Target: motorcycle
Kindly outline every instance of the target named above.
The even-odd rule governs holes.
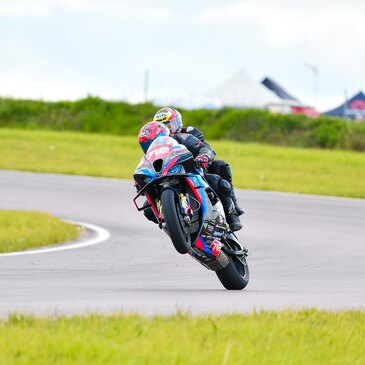
[[[215,272],[223,286],[229,290],[240,290],[246,287],[249,281],[249,269],[246,261],[247,250],[241,246],[238,239],[227,223],[223,207],[216,192],[210,187],[204,178],[204,172],[195,162],[192,153],[185,147],[171,137],[163,136],[154,140],[134,172],[134,180],[139,190],[133,201],[138,211],[148,210],[154,220],[169,236],[176,250],[181,254],[189,254],[206,268]],[[144,196],[143,205],[137,201]]]

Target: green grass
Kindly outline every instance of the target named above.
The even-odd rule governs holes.
[[[251,364],[306,365],[310,364],[327,365],[360,365],[365,363],[364,341],[365,333],[365,313],[354,311],[336,313],[312,310],[277,312],[264,312],[247,315],[205,316],[194,317],[182,314],[172,316],[146,318],[135,315],[119,315],[107,316],[89,315],[82,317],[35,318],[15,315],[0,321],[0,363],[9,365],[14,364],[58,364],[144,364],[181,364],[185,365],[194,364]]]
[[[35,212],[14,211],[0,210],[0,253],[19,251],[68,241],[76,239],[80,234],[80,229],[74,225],[64,222],[57,218],[45,213]],[[2,363],[0,359],[0,364]]]
[[[232,165],[234,173],[234,182],[237,187],[248,189],[270,190],[290,192],[365,198],[365,153],[349,151],[296,148],[224,141],[210,141],[217,153],[217,158],[225,159]],[[135,137],[125,136],[113,136],[66,132],[27,131],[18,130],[0,129],[0,168],[9,169],[97,176],[124,178],[131,178],[135,167],[141,158],[142,153]]]
[[[265,143],[283,146],[310,147],[365,151],[365,123],[352,123],[340,118],[325,116],[313,119],[303,115],[281,114],[275,114],[265,110],[241,109],[226,107],[218,110],[206,109],[185,110],[179,108],[186,126],[192,125],[204,131],[205,136],[211,139],[224,139],[245,142]],[[114,135],[137,135],[138,131],[143,124],[151,120],[159,107],[149,103],[134,105],[122,102],[104,100],[97,97],[90,96],[84,99],[73,101],[48,102],[40,100],[21,100],[0,97],[0,127],[65,131],[73,131],[99,133]]]

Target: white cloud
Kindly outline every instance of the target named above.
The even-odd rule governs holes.
[[[306,62],[314,63],[319,69],[319,84],[318,106],[324,108],[335,106],[343,97],[343,90],[347,89],[350,95],[365,86],[363,67],[365,52],[362,26],[365,3],[359,0],[350,0],[346,3],[339,0],[239,0],[213,1],[199,13],[190,11],[193,2],[183,3],[177,1],[123,0],[0,0],[0,22],[4,23],[1,42],[3,47],[1,54],[2,66],[0,73],[1,93],[18,97],[41,97],[54,100],[62,98],[73,99],[85,96],[89,91],[93,94],[115,99],[130,95],[135,100],[142,99],[142,76],[144,68],[150,69],[152,75],[149,95],[165,93],[183,98],[180,94],[203,91],[233,73],[237,67],[244,67],[259,80],[264,72],[277,79],[303,101],[312,102],[312,74],[302,66]],[[104,30],[109,36],[107,41],[103,39],[104,50],[110,49],[108,61],[99,57],[83,67],[81,62],[96,51],[95,40],[100,31],[94,24],[99,17],[106,21],[112,21],[114,26]],[[152,48],[155,40],[173,39],[175,46],[169,50],[169,58],[156,58]],[[58,27],[53,27],[50,21],[34,27],[40,17],[57,18],[57,24],[72,24],[61,36]],[[120,38],[131,40],[136,39],[136,28],[148,37],[138,37],[140,46],[138,52],[130,46],[133,42],[120,42]],[[3,22],[4,17],[12,19],[19,18],[24,26],[15,31],[12,22]],[[88,32],[82,35],[70,33],[72,29],[82,28],[80,22],[87,25]],[[107,76],[101,81],[94,77],[103,67],[108,68]],[[129,20],[141,20],[131,33]],[[174,14],[175,27],[169,28],[171,21],[169,10]],[[220,40],[222,48],[230,52],[215,52]],[[156,18],[165,27],[154,27]],[[110,75],[113,69],[118,76],[115,80]],[[55,38],[63,45],[56,49]],[[128,54],[124,54],[124,49],[128,49]],[[36,75],[30,79],[29,74]]]
[[[307,40],[313,42],[317,42],[343,40],[363,40],[363,23],[365,8],[365,3],[360,2],[355,6],[350,6],[346,3],[330,2],[328,0],[315,2],[311,1],[304,2],[290,1],[249,1],[231,4],[226,6],[209,9],[201,13],[198,17],[199,21],[208,22],[215,22],[235,20],[241,20],[257,24],[266,35],[270,42],[276,46],[283,46],[295,43],[299,40]],[[358,36],[356,32],[360,33]]]
[[[20,18],[25,17],[46,17],[55,13],[57,9],[61,9],[72,12],[87,12],[102,13],[110,15],[155,18],[153,19],[165,18],[170,14],[167,8],[153,6],[153,7],[142,6],[143,4],[136,2],[130,2],[110,0],[103,1],[101,0],[12,0],[0,0],[0,17]]]
[[[284,57],[285,53],[301,52],[301,47],[306,47],[311,58],[303,60],[303,62],[309,61],[314,63],[319,62],[320,70],[328,73],[346,75],[345,77],[352,82],[361,82],[364,78],[359,78],[363,73],[363,61],[365,57],[365,42],[363,25],[365,10],[365,2],[353,0],[349,2],[324,0],[319,1],[309,0],[305,1],[283,0],[247,0],[205,10],[197,16],[196,21],[208,24],[220,24],[230,22],[241,22],[243,30],[251,32],[252,36],[263,35],[269,47],[282,50]]]
[[[67,81],[63,79],[59,79],[54,77],[45,79],[41,78],[38,76],[25,73],[18,73],[14,74],[0,74],[0,82],[2,90],[1,95],[3,97],[9,97],[51,100],[60,100],[64,99],[73,100],[87,96],[87,91],[84,86],[73,81]]]
[[[157,6],[149,7],[143,6],[143,4],[138,4],[138,2],[115,1],[85,0],[55,0],[54,3],[61,7],[71,11],[94,12],[101,12],[119,15],[159,18],[163,18],[168,17],[169,11],[165,8],[155,7]]]
[[[7,0],[8,1],[0,1],[0,17],[20,18],[29,16],[38,17],[46,17],[50,15],[51,11],[49,4],[49,1],[45,0],[29,0],[19,1],[15,0],[11,1]]]

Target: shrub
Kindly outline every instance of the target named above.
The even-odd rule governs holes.
[[[207,139],[229,139],[238,141],[267,143],[281,145],[307,147],[336,148],[351,149],[361,151],[365,151],[365,123],[354,123],[338,118],[321,117],[316,119],[311,119],[301,115],[280,115],[261,110],[224,108],[218,110],[199,109],[190,111],[179,109],[183,116],[185,125],[192,125],[202,130]],[[106,101],[96,97],[90,96],[84,99],[73,102],[67,101],[51,102],[27,100],[0,99],[0,127],[38,129],[68,130],[121,135],[136,135],[143,124],[151,120],[159,107],[149,103],[134,105],[123,102],[116,102]]]

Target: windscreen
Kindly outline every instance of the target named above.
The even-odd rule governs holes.
[[[153,149],[160,146],[164,146],[169,145],[173,148],[174,147],[179,146],[178,142],[172,138],[167,136],[162,136],[157,138],[153,141],[148,149],[147,153]]]

